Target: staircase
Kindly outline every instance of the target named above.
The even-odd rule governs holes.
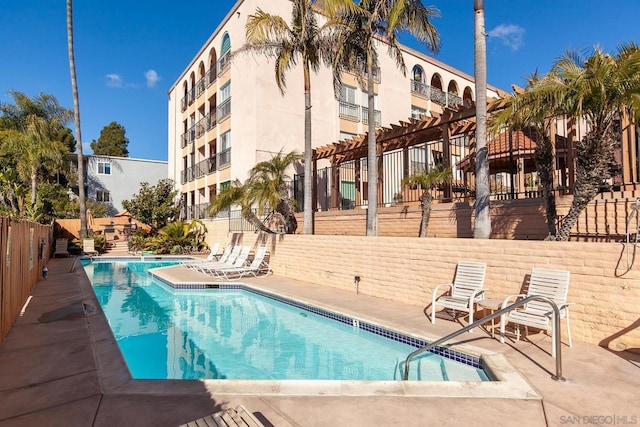
[[[123,256],[130,255],[128,251],[128,242],[125,240],[121,241],[113,241],[109,243],[105,252],[103,255],[110,256]]]

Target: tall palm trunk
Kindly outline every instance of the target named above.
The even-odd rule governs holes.
[[[78,92],[75,66],[73,36],[73,23],[72,0],[67,0],[67,38],[69,62],[71,82],[73,95],[74,109],[74,121],[76,134],[77,146],[78,179],[79,195],[80,225],[80,238],[87,237],[87,232],[86,203],[85,197],[84,174],[84,169],[82,143],[80,120],[79,97]]]
[[[430,218],[432,205],[433,197],[429,191],[424,191],[422,195],[421,205],[422,209],[422,215],[420,227],[420,233],[419,237],[427,237],[427,229]]]
[[[537,132],[537,143],[535,149],[535,162],[537,171],[542,187],[542,196],[545,209],[548,230],[550,238],[555,238],[556,232],[556,226],[555,224],[557,212],[556,211],[555,196],[553,192],[553,182],[554,158],[552,146],[550,139],[543,132]]]
[[[597,132],[593,131],[577,144],[576,172],[572,203],[568,213],[564,219],[555,240],[565,241],[569,239],[571,231],[577,222],[580,215],[597,194],[600,184],[606,179],[610,177],[610,166],[613,155],[614,138],[610,131],[605,132],[602,140],[597,136]]]
[[[487,87],[486,49],[484,7],[484,0],[474,0],[474,11],[475,15],[474,26],[474,66],[476,97],[476,193],[474,238],[481,239],[490,238],[491,232],[489,174],[488,151],[486,143],[487,101],[486,97]]]
[[[367,167],[368,191],[367,225],[366,236],[378,236],[378,175],[377,152],[375,129],[375,113],[374,109],[375,105],[373,71],[373,57],[372,53],[373,47],[370,47],[367,57],[367,82],[368,104],[368,144]]]
[[[33,166],[31,169],[30,181],[31,183],[31,206],[34,207],[37,199],[37,167]]]
[[[304,234],[313,234],[313,187],[312,164],[311,122],[311,85],[309,64],[307,60],[304,64],[304,91],[305,105],[304,142],[305,146],[304,153],[304,199],[303,222],[303,230]]]

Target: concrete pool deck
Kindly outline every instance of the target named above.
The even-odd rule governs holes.
[[[433,396],[340,395],[260,394],[249,382],[235,394],[229,389],[217,391],[207,383],[195,381],[144,381],[131,379],[115,342],[83,270],[79,268],[69,272],[74,259],[54,259],[49,264],[49,278],[36,283],[30,301],[0,348],[0,426],[60,425],[71,426],[107,426],[124,424],[144,426],[175,426],[225,408],[242,404],[267,426],[384,426],[460,425],[523,426],[612,424],[615,416],[618,425],[640,423],[640,408],[637,403],[637,393],[640,388],[640,355],[628,352],[613,352],[597,346],[578,343],[562,347],[564,384],[550,379],[556,364],[549,355],[551,340],[542,334],[532,336],[529,340],[502,345],[483,330],[460,336],[456,342],[504,355],[542,398],[484,398]],[[275,276],[246,280],[248,284],[381,323],[389,327],[420,335],[439,337],[460,328],[459,323],[439,319],[433,326],[420,306],[410,306]],[[180,273],[181,280],[192,282],[203,278]]]

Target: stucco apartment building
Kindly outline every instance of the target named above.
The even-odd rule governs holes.
[[[246,19],[259,8],[269,13],[280,15],[288,21],[291,15],[291,0],[238,0],[168,91],[168,106],[169,176],[174,180],[180,192],[186,218],[205,218],[208,205],[220,190],[236,179],[244,181],[250,168],[258,162],[268,159],[279,151],[304,150],[304,94],[301,67],[287,72],[287,90],[283,97],[275,82],[273,64],[264,57],[250,54],[239,54],[230,61],[230,53],[244,45]],[[376,74],[376,126],[387,126],[411,119],[442,112],[445,107],[455,108],[475,100],[473,77],[406,46],[403,52],[408,71],[405,77],[386,53],[386,47],[380,46],[380,63]],[[354,76],[345,75],[339,101],[335,99],[330,69],[325,68],[311,77],[313,148],[354,137],[367,132],[367,95],[359,86]],[[419,149],[410,154],[412,164],[429,165],[440,153]],[[355,182],[342,181],[342,191],[346,194],[354,190]],[[390,198],[395,189],[388,184],[383,200]],[[498,97],[497,88],[489,87],[488,97]],[[458,153],[450,164],[455,165],[466,153]],[[322,168],[329,164],[317,164]]]
[[[163,161],[109,156],[86,155],[85,159],[86,183],[86,198],[109,205],[108,215],[112,216],[123,211],[122,201],[129,199],[140,191],[140,182],[147,182],[152,185],[156,185],[159,180],[167,178],[167,162]]]

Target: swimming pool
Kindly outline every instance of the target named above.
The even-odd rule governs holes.
[[[400,380],[404,358],[417,347],[425,345],[424,341],[338,314],[273,295],[242,285],[226,285],[211,289],[176,290],[149,276],[147,269],[176,264],[170,261],[138,262],[97,262],[90,263],[85,268],[133,377],[139,379],[277,379]],[[489,379],[479,358],[443,348],[440,354],[428,353],[412,364],[411,378],[426,381],[485,381]]]

